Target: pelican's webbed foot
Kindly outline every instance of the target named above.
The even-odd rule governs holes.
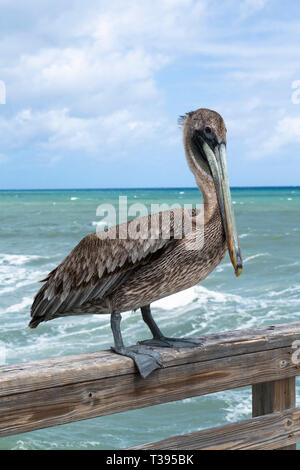
[[[133,347],[111,348],[114,352],[131,358],[135,363],[141,376],[145,378],[153,371],[160,368],[164,367],[159,353],[154,351],[149,348],[143,347],[139,345]]]
[[[173,338],[165,337],[154,320],[151,314],[150,305],[145,306],[141,307],[142,316],[144,321],[149,328],[153,336],[153,339],[141,341],[139,344],[155,347],[182,348],[190,348],[202,346],[203,342],[201,339],[193,338]]]
[[[141,376],[145,379],[153,370],[163,367],[163,363],[160,355],[158,352],[154,351],[150,348],[144,347],[140,345],[137,345],[133,347],[125,347],[123,341],[120,328],[121,316],[119,312],[116,309],[111,315],[111,326],[114,338],[115,345],[111,349],[115,352],[121,355],[129,357],[133,359],[138,369]]]

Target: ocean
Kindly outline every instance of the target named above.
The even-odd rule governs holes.
[[[108,316],[95,316],[70,317],[41,324],[35,331],[28,328],[31,300],[41,285],[37,282],[57,265],[85,235],[94,231],[100,219],[96,214],[97,207],[102,203],[117,204],[119,195],[128,197],[128,204],[143,203],[149,207],[152,203],[181,204],[201,203],[201,194],[197,189],[178,188],[169,189],[0,191],[1,224],[0,233],[0,340],[5,346],[7,364],[107,349],[113,344]],[[153,304],[153,313],[161,329],[169,336],[194,336],[234,329],[298,321],[300,316],[300,187],[280,188],[232,188],[232,196],[244,262],[243,274],[239,278],[235,277],[228,255],[212,274],[199,285]],[[236,421],[251,417],[251,388],[238,389],[79,422],[0,439],[0,449],[119,449]],[[138,313],[127,312],[122,322],[122,331],[127,345],[150,336]],[[297,386],[298,401],[300,396],[300,382]]]

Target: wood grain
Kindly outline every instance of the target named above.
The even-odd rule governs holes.
[[[274,450],[294,443],[300,440],[300,407],[266,415],[259,417],[246,420],[236,423],[175,437],[156,442],[133,447],[126,450],[152,450],[156,449],[163,450],[246,450]]]
[[[300,366],[292,362],[292,342],[300,337],[300,322],[292,324],[280,325],[249,330],[241,330],[203,337],[203,346],[195,349],[167,350],[160,349],[164,362],[165,368],[154,372],[145,380],[140,378],[131,359],[107,351],[0,367],[0,437],[86,419],[125,411],[243,386],[290,378],[299,375]]]
[[[118,355],[109,351],[101,351],[91,353],[10,365],[0,367],[0,396],[27,391],[34,391],[55,386],[59,386],[110,377],[135,373],[136,369],[132,360]],[[176,365],[234,356],[286,347],[291,348],[292,342],[300,338],[300,322],[296,322],[279,325],[250,329],[243,329],[202,336],[203,347],[194,349],[168,349],[156,348],[161,353],[166,368]]]
[[[253,385],[252,390],[252,413],[253,417],[269,414],[270,413],[282,411],[287,409],[295,407],[296,401],[296,390],[295,377]],[[292,444],[287,447],[285,447],[281,450],[296,450],[296,444]]]

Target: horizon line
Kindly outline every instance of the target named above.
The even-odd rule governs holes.
[[[11,191],[109,191],[122,190],[120,191],[129,190],[174,190],[178,189],[195,190],[199,190],[198,186],[173,186],[167,187],[118,187],[96,188],[97,187],[89,188],[75,188],[77,187],[69,188],[6,188],[0,189],[0,192]],[[260,185],[258,186],[230,186],[231,189],[268,189],[300,188],[300,185],[279,185],[281,186],[273,185]]]

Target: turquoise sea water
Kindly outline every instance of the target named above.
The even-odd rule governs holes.
[[[23,191],[0,191],[0,341],[5,343],[8,364],[106,349],[113,343],[108,316],[89,316],[60,319],[41,325],[35,331],[28,328],[30,304],[39,286],[36,282],[41,279],[63,259],[83,236],[94,231],[99,218],[96,214],[97,205],[104,203],[116,204],[120,195],[128,196],[128,204],[137,203],[201,203],[201,195],[197,189],[172,189]],[[232,329],[296,321],[300,318],[300,188],[254,188],[232,189],[232,195],[244,261],[243,275],[236,280],[228,256],[207,279],[199,285],[153,304],[153,312],[162,330],[170,336],[197,335]],[[249,387],[114,415],[0,439],[0,449],[112,449],[123,448],[238,420],[251,417],[251,396]],[[131,344],[150,336],[138,313],[124,314],[122,327],[126,343]],[[299,399],[300,387],[298,383],[297,394]]]

